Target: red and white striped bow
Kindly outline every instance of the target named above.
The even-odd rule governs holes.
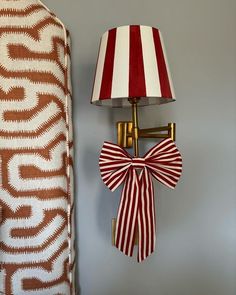
[[[156,232],[155,209],[152,176],[170,188],[174,188],[179,180],[182,170],[182,158],[174,142],[168,138],[156,145],[147,152],[143,158],[136,157],[132,158],[125,150],[116,144],[107,142],[104,143],[99,160],[99,164],[102,178],[107,187],[113,192],[118,186],[124,182],[124,184],[118,212],[115,235],[115,246],[126,255],[132,256],[133,252],[135,237],[135,230],[138,225],[139,242],[138,249],[138,262],[142,261],[150,255],[155,249]],[[140,173],[136,170],[140,170]]]

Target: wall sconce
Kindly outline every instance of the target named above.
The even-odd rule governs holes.
[[[103,181],[112,191],[124,181],[124,186],[119,208],[115,231],[114,245],[127,255],[132,256],[136,233],[138,230],[138,262],[142,261],[154,251],[155,245],[155,213],[153,191],[152,176],[169,187],[174,188],[181,174],[182,168],[182,161],[181,156],[174,143],[175,137],[175,123],[170,123],[166,126],[154,128],[139,129],[137,106],[168,103],[174,101],[175,97],[161,34],[158,29],[146,26],[136,25],[113,28],[102,35],[100,46],[91,103],[99,106],[122,107],[132,106],[132,122],[117,122],[118,138],[118,145],[111,143],[105,142],[102,151],[99,162]],[[139,138],[161,138],[165,139],[155,146],[143,157],[139,158]],[[134,157],[130,156],[124,149],[134,146]]]

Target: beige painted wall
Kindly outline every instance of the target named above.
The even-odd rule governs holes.
[[[54,10],[71,31],[73,42],[73,65],[74,111],[76,155],[76,199],[77,203],[79,276],[78,281],[82,295],[236,295],[236,100],[236,0],[118,0],[45,0],[44,3]],[[159,27],[163,33],[177,97],[177,101],[171,104],[145,108],[140,111],[141,125],[145,127],[158,125],[173,121],[177,123],[177,144],[182,153],[184,161],[184,172],[182,178],[174,192],[156,183],[158,235],[156,254],[139,266],[134,259],[128,259],[111,246],[110,226],[111,218],[115,216],[120,192],[111,193],[104,186],[100,178],[98,168],[98,156],[104,139],[115,141],[114,124],[119,119],[129,119],[129,112],[125,110],[114,110],[92,106],[89,103],[100,36],[109,28],[126,24],[143,24]]]

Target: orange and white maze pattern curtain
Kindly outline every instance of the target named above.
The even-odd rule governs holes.
[[[70,56],[69,37],[64,25],[39,0],[0,0],[0,206],[2,210],[2,218],[0,222],[0,294],[12,295],[33,294],[38,295],[75,294],[74,285],[74,259],[73,188],[72,151],[73,147],[71,117]]]

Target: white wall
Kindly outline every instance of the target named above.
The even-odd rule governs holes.
[[[52,8],[70,29],[73,42],[74,119],[76,154],[76,184],[78,256],[80,295],[236,295],[236,289],[236,118],[236,0],[230,0],[99,0],[44,0],[45,4]],[[163,34],[178,101],[170,104],[145,108],[140,111],[140,122],[143,127],[161,125],[172,121],[177,123],[177,144],[182,154],[184,162],[184,173],[175,191],[171,191],[156,182],[157,215],[158,231],[156,252],[142,264],[137,264],[136,259],[129,259],[112,247],[110,230],[111,220],[116,214],[120,191],[112,193],[102,184],[98,168],[98,156],[104,140],[116,141],[114,127],[116,121],[129,119],[129,111],[95,107],[89,104],[100,36],[109,28],[125,24],[143,24],[159,27]]]

